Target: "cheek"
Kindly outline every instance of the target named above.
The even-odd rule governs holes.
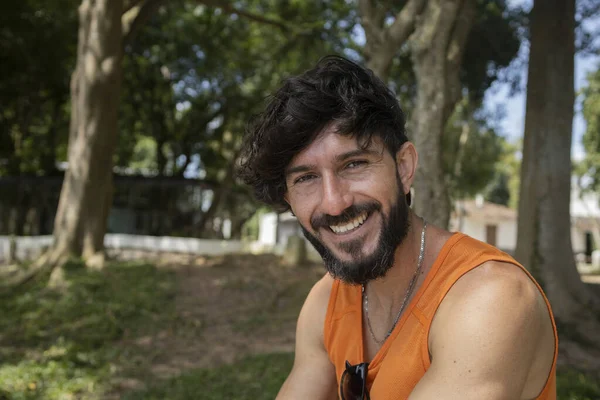
[[[302,225],[310,230],[310,221],[312,214],[311,207],[305,202],[300,201],[291,206],[291,210],[298,220]]]

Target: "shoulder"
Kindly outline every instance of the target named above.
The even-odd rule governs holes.
[[[455,318],[467,311],[474,316],[482,316],[490,312],[495,312],[497,318],[510,315],[510,322],[517,318],[532,317],[537,316],[541,317],[547,313],[546,306],[540,291],[534,282],[522,268],[515,264],[504,262],[488,261],[470,271],[457,280],[442,302],[436,314],[444,318]]]
[[[526,272],[517,264],[493,261],[485,263],[468,272],[456,281],[440,304],[431,324],[429,342],[431,366],[413,398],[439,398],[436,392],[443,392],[450,398],[490,398],[531,398],[541,391],[546,381],[553,362],[554,346],[551,317],[541,292]]]
[[[491,346],[498,352],[506,351],[505,341],[511,342],[513,349],[518,350],[520,344],[527,346],[549,325],[550,315],[540,289],[522,268],[512,263],[489,261],[463,275],[449,291],[436,312],[431,327],[430,344],[432,352],[441,345],[449,340],[474,344],[472,340],[478,340],[481,346]]]
[[[542,297],[540,291],[537,286],[527,273],[520,266],[508,262],[488,261],[470,271],[458,280],[448,294],[451,300],[466,303],[477,301],[494,302],[502,299],[503,304],[509,306],[513,305],[519,308],[528,308],[535,309]]]

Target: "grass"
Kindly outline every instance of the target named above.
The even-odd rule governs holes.
[[[273,400],[291,369],[293,361],[293,354],[278,353],[276,354],[263,354],[244,358],[233,365],[227,365],[209,369],[197,369],[152,387],[147,390],[125,395],[124,400],[190,400],[194,399],[211,400],[233,399],[238,400]]]
[[[596,400],[600,399],[600,379],[595,379],[573,369],[564,369],[558,371],[557,378],[557,398],[560,400]]]
[[[174,277],[172,273],[157,270],[154,266],[134,263],[111,265],[103,272],[86,271],[81,264],[71,263],[65,267],[69,287],[61,292],[47,290],[44,278],[0,300],[0,395],[0,399],[20,400],[47,399],[100,399],[108,388],[106,383],[129,363],[128,356],[118,345],[118,341],[126,337],[134,337],[155,326],[167,323],[172,314],[172,306],[174,294]]]
[[[142,382],[141,389],[118,389],[124,400],[211,400],[216,399],[252,400],[273,399],[291,369],[293,358],[292,353],[273,353],[244,356],[233,364],[187,370],[169,379],[157,379],[149,371],[151,357],[140,357],[139,349],[126,344],[166,329],[174,332],[178,341],[184,337],[196,341],[202,336],[203,322],[177,316],[175,308],[175,273],[141,263],[114,263],[102,272],[86,271],[81,264],[71,263],[65,268],[69,286],[62,292],[47,290],[44,278],[34,282],[16,292],[0,298],[0,400],[100,400],[115,392],[115,379],[132,376]],[[230,328],[245,334],[283,327],[282,321],[295,317],[315,276],[305,281],[293,281],[274,296],[265,296],[265,311],[239,315]],[[571,369],[563,369],[558,374],[558,398],[562,400],[600,400],[600,381]],[[233,278],[222,290],[245,291],[254,284]],[[232,270],[223,268],[223,277]],[[148,353],[155,350],[150,346]]]

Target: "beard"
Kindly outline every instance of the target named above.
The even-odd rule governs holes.
[[[407,236],[409,228],[409,208],[402,190],[403,185],[397,176],[398,195],[387,216],[383,214],[381,203],[374,201],[351,206],[338,216],[320,215],[311,220],[311,226],[316,233],[319,228],[328,229],[330,225],[339,225],[352,220],[367,211],[368,219],[375,212],[379,212],[382,219],[381,229],[375,250],[369,254],[364,254],[363,250],[365,237],[339,243],[338,248],[350,256],[350,261],[344,261],[338,257],[318,238],[301,225],[304,236],[314,247],[323,259],[326,269],[334,278],[339,279],[349,284],[362,285],[371,280],[383,277],[394,264],[395,252],[397,248]]]

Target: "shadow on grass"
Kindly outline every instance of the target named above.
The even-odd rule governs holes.
[[[144,391],[130,393],[124,397],[124,400],[161,400],[165,399],[174,400],[221,400],[225,399],[246,400],[271,400],[275,398],[279,389],[291,370],[293,362],[293,353],[279,353],[277,354],[263,354],[244,358],[233,365],[227,365],[209,369],[198,369],[190,371],[177,377],[163,382]]]
[[[0,299],[0,395],[0,399],[20,400],[39,399],[101,399],[110,378],[119,372],[127,362],[127,356],[116,344],[121,338],[138,336],[151,325],[166,324],[174,308],[174,273],[157,269],[151,265],[135,263],[110,264],[103,272],[85,270],[82,264],[73,262],[65,266],[68,287],[60,292],[48,290],[46,286],[47,279],[40,279]]]

